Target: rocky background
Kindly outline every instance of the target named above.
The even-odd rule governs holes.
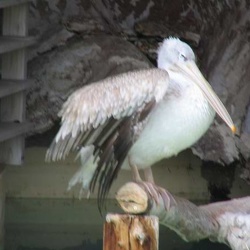
[[[189,43],[197,54],[197,62],[205,75],[226,106],[238,128],[237,135],[234,136],[218,117],[215,123],[206,135],[192,149],[194,154],[198,155],[204,162],[202,169],[204,176],[210,183],[212,187],[221,185],[226,189],[232,184],[235,167],[240,167],[241,177],[250,183],[250,26],[250,2],[246,0],[207,0],[196,1],[192,0],[115,0],[35,0],[30,3],[29,24],[29,34],[38,37],[38,43],[30,49],[28,71],[29,77],[36,79],[36,84],[28,94],[27,99],[27,118],[36,124],[29,138],[27,143],[39,143],[39,138],[45,138],[50,130],[53,137],[56,133],[51,129],[59,123],[57,114],[62,104],[73,91],[84,85],[111,75],[135,69],[151,67],[155,65],[156,53],[158,45],[165,37],[176,36]],[[44,143],[49,144],[51,138]]]

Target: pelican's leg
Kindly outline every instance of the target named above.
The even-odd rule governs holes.
[[[142,182],[142,180],[140,176],[139,171],[136,165],[131,161],[130,157],[128,157],[129,166],[130,166],[132,173],[132,177],[134,181],[140,183],[138,182]]]
[[[164,204],[165,209],[168,210],[170,209],[170,204],[176,203],[174,197],[168,192],[164,189],[156,185],[155,184],[153,175],[151,167],[144,169],[144,175],[146,182],[146,184],[150,189],[152,193],[152,190],[162,197]],[[157,196],[157,200],[155,199],[156,203],[158,199],[158,197]]]
[[[132,172],[132,177],[134,181],[138,184],[142,186],[147,190],[150,195],[156,202],[157,203],[159,203],[159,199],[158,194],[153,186],[153,184],[149,182],[144,182],[140,176],[137,166],[131,161],[130,157],[128,157],[128,161]]]
[[[144,176],[146,181],[151,183],[154,184],[155,184],[155,183],[151,167],[150,167],[148,168],[147,168],[143,170],[144,172]]]

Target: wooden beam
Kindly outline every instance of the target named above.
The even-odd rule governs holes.
[[[0,0],[0,8],[4,8],[20,4],[32,1],[30,0]]]
[[[19,123],[11,122],[0,122],[0,142],[2,142],[13,138],[17,136],[22,135],[26,133],[31,130],[32,126],[32,123],[26,122]],[[1,158],[0,161],[1,163]]]
[[[21,36],[25,37],[27,34],[27,4],[21,4],[16,6],[7,8],[3,10],[3,36]],[[2,56],[2,79],[14,79],[18,80],[26,79],[26,53],[25,49],[20,49],[15,51],[3,54]],[[25,121],[25,101],[26,103],[25,93],[20,92],[1,99],[0,116],[0,120],[4,122],[13,122],[17,121],[21,123]],[[23,156],[24,144],[24,140],[23,136],[20,136],[5,142],[0,147],[0,157],[1,161],[9,164],[13,164],[18,165],[22,164]]]
[[[119,250],[123,249],[130,250],[158,250],[158,239],[159,229],[158,218],[155,216],[146,216],[123,214],[108,214],[106,217],[106,221],[104,225],[103,250]]]
[[[15,50],[25,48],[32,45],[36,43],[36,38],[31,36],[26,37],[8,36],[4,36],[0,37],[0,54],[10,52]]]
[[[0,80],[0,98],[2,98],[15,93],[23,91],[30,88],[34,84],[34,80],[28,79],[26,80]]]

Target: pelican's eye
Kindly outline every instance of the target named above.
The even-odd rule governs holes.
[[[180,53],[179,56],[180,60],[186,62],[188,60],[186,56],[185,55]]]

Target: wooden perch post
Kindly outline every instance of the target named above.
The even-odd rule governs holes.
[[[122,209],[126,212],[131,214],[146,213],[150,215],[154,215],[158,217],[161,224],[175,231],[184,241],[196,241],[207,238],[211,240],[226,244],[234,250],[243,249],[250,250],[250,197],[246,197],[223,202],[219,202],[201,206],[197,206],[189,201],[175,196],[166,191],[166,193],[169,197],[169,199],[158,194],[158,201],[154,200],[143,186],[135,183],[126,183],[118,192],[116,198]]]
[[[123,214],[108,214],[106,217],[106,221],[104,225],[103,248],[105,250],[122,250],[120,249],[129,250],[158,250],[158,237],[159,229],[158,218],[155,216],[146,216]]]

